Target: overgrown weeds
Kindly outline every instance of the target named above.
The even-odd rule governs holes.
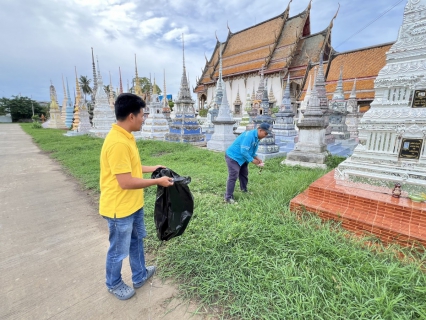
[[[190,187],[195,198],[195,210],[193,218],[184,234],[163,244],[157,241],[153,217],[156,188],[145,189],[146,201],[145,205],[146,223],[149,234],[146,242],[149,250],[155,252],[160,274],[175,279],[184,295],[189,298],[196,298],[200,304],[216,309],[222,319],[426,319],[426,275],[422,270],[426,257],[425,253],[395,246],[386,247],[370,236],[366,239],[374,242],[374,246],[365,246],[365,239],[353,237],[336,223],[322,223],[318,217],[307,212],[297,216],[291,213],[288,208],[289,201],[327,171],[280,165],[281,158],[267,161],[261,175],[255,174],[258,169],[250,165],[249,194],[235,192],[236,205],[225,205],[223,201],[227,172],[223,154],[209,151],[183,144],[147,141],[138,141],[142,162],[147,165],[164,164],[183,176],[191,176],[192,180]],[[33,130],[30,125],[23,125],[43,150],[51,152],[51,156],[59,160],[70,173],[83,182],[86,187],[98,191],[99,167],[99,155],[103,140],[89,137],[62,137],[63,131],[49,130]],[[397,257],[399,251],[403,259]]]

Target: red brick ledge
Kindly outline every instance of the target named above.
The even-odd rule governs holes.
[[[413,202],[408,198],[394,198],[387,194],[380,193],[342,186],[336,184],[333,170],[310,185],[308,189],[291,200],[290,205],[290,210],[299,214],[305,210],[316,214],[324,220],[333,220],[341,222],[342,227],[357,234],[372,233],[386,243],[398,243],[404,246],[421,243],[426,248],[426,203],[419,203]]]

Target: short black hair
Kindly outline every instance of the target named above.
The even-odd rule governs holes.
[[[130,113],[137,115],[141,112],[140,108],[145,108],[146,104],[144,100],[138,96],[134,94],[130,93],[121,93],[117,98],[114,105],[115,107],[115,113],[117,121],[123,121],[127,118]]]

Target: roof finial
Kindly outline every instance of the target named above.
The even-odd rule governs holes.
[[[229,26],[228,21],[227,22],[227,27],[229,31],[229,33],[232,33]]]
[[[217,36],[217,33],[215,29],[215,36],[218,42],[220,42]]]
[[[338,3],[338,8],[335,15],[334,16],[332,20],[334,20],[337,16],[340,9],[340,3]]]

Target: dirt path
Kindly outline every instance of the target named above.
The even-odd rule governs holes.
[[[0,319],[178,319],[204,319],[202,315],[192,313],[196,310],[196,305],[188,302],[183,303],[175,298],[177,291],[176,287],[168,283],[164,283],[155,275],[152,284],[139,289],[132,299],[125,301],[120,301],[107,292],[104,282],[104,272],[105,256],[108,245],[108,234],[106,222],[99,214],[89,195],[81,190],[76,181],[65,174],[57,163],[41,152],[28,135],[25,134],[18,124],[1,124],[0,129],[0,282]],[[124,261],[123,279],[131,284],[131,276],[128,261]]]

